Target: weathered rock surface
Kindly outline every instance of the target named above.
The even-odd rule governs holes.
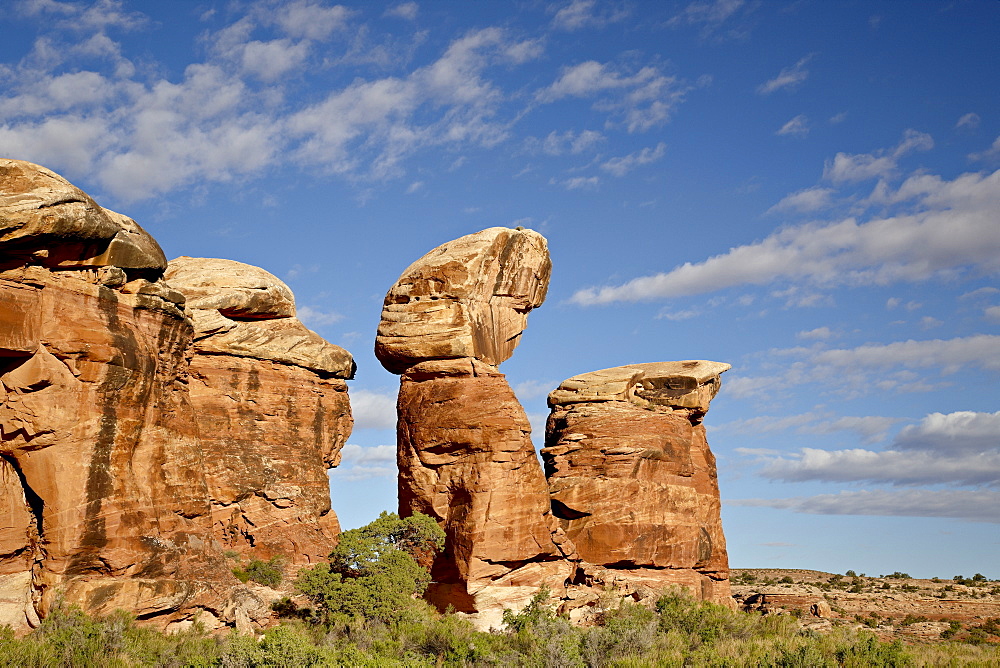
[[[156,241],[131,219],[107,210],[53,172],[23,161],[0,159],[0,622],[22,627],[36,624],[59,594],[95,613],[124,608],[162,626],[200,614],[207,623],[259,622],[270,614],[258,596],[235,580],[212,528],[216,509],[206,471],[207,460],[217,472],[222,454],[205,450],[189,386],[189,361],[195,329],[183,310],[185,297],[161,278],[167,263]],[[336,460],[337,439],[349,423],[343,420],[341,381],[333,377],[345,363],[336,351],[316,364],[321,371],[290,366],[320,345],[307,336],[308,346],[285,345],[303,334],[281,326],[266,338],[273,349],[286,348],[286,354],[240,358],[240,362],[261,364],[260,377],[295,368],[281,382],[302,387],[311,399],[297,414],[314,423],[289,429],[289,437],[307,438],[296,455],[273,467],[279,473],[269,479],[260,468],[260,496],[273,505],[313,503],[312,479],[296,492],[281,484],[294,467]],[[308,372],[333,385],[337,415],[321,426],[313,412],[324,403],[299,375]],[[300,514],[323,518],[324,504],[318,502]],[[331,435],[318,446],[313,445],[320,430]],[[239,306],[229,305],[226,312],[237,315]]]
[[[295,564],[311,563],[327,555],[340,528],[329,501],[329,484],[325,470],[339,463],[340,451],[351,431],[352,421],[345,379],[353,378],[354,364],[350,354],[307,329],[295,316],[294,299],[286,284],[262,269],[230,260],[182,257],[170,262],[164,277],[187,298],[186,311],[194,324],[194,355],[190,365],[190,394],[200,432],[214,535],[228,549],[261,559],[283,554]]]
[[[496,227],[465,236],[437,247],[409,266],[387,294],[377,335],[375,352],[383,367],[400,375],[410,366],[427,360],[473,358],[497,366],[511,356],[527,323],[528,313],[544,301],[551,272],[551,263],[544,237],[531,230]]]
[[[524,412],[496,365],[510,357],[526,324],[527,313],[543,301],[551,267],[544,238],[530,230],[491,228],[439,246],[409,267],[387,294],[376,344],[376,355],[388,370],[403,374],[398,403],[399,514],[406,516],[418,511],[438,519],[447,534],[445,551],[434,563],[427,596],[435,605],[472,613],[489,609],[497,612],[512,599],[527,601],[542,583],[560,587],[573,570],[565,557],[573,551],[550,514],[547,487],[530,439],[530,426]]]
[[[590,573],[595,565],[630,583],[656,589],[672,584],[684,585],[705,600],[729,602],[728,561],[722,529],[715,460],[706,441],[702,419],[720,386],[719,375],[731,366],[703,360],[630,365],[583,374],[568,379],[549,395],[550,409],[543,457],[554,512]]]

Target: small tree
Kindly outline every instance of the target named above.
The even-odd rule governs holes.
[[[296,589],[308,597],[317,607],[327,624],[336,619],[362,617],[390,624],[400,621],[415,611],[420,605],[413,598],[422,594],[429,582],[428,568],[435,554],[444,547],[444,533],[433,519],[420,513],[404,519],[384,511],[376,520],[366,526],[340,533],[339,543],[329,556],[330,562],[301,570],[295,584]]]

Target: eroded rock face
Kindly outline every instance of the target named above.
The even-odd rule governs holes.
[[[497,365],[511,355],[526,324],[527,313],[543,301],[551,267],[544,238],[530,230],[492,228],[439,246],[409,267],[386,296],[375,352],[386,368],[402,375],[398,407],[399,514],[407,516],[418,510],[439,520],[447,535],[445,551],[434,563],[427,597],[442,609],[450,604],[463,613],[501,608],[511,597],[527,599],[542,583],[560,587],[573,569],[565,557],[573,551],[551,516],[545,481],[531,444],[529,422]]]
[[[511,356],[527,323],[528,313],[544,301],[551,272],[551,263],[544,237],[531,230],[495,227],[440,245],[409,266],[387,294],[377,335],[375,352],[383,367],[399,375],[412,365],[428,360],[474,358],[496,367]]]
[[[197,432],[184,381],[192,327],[182,311],[183,297],[159,279],[166,263],[157,243],[130,219],[105,210],[56,174],[30,163],[0,160],[0,304],[0,456],[3,460],[3,507],[11,521],[0,548],[0,570],[9,581],[24,582],[33,605],[22,612],[29,623],[35,610],[45,613],[57,586],[81,588],[85,582],[102,580],[101,601],[90,607],[120,604],[124,578],[151,581],[171,589],[189,582],[232,583],[221,555],[213,546],[208,520],[210,511]],[[151,615],[176,609],[148,610]]]
[[[229,260],[183,257],[170,261],[165,278],[186,297],[186,311],[194,324],[194,354],[190,366],[190,394],[205,456],[205,466],[214,535],[227,549],[262,559],[281,554],[296,564],[307,564],[326,557],[340,528],[330,504],[326,469],[337,465],[353,424],[345,380],[353,377],[354,365],[351,355],[308,329],[296,318],[293,294],[278,278],[259,268]]]
[[[720,504],[715,461],[706,441],[702,419],[720,386],[720,374],[730,368],[729,364],[701,361],[684,361],[632,365],[577,375],[565,381],[548,396],[551,413],[547,422],[546,445],[542,452],[554,512],[589,571],[593,565],[605,569],[619,579],[655,589],[672,584],[684,585],[704,599],[725,603],[729,601],[728,562],[720,516]]]
[[[252,517],[272,525],[253,527],[263,557],[280,550],[302,550],[293,558],[308,562],[337,527],[329,508],[325,468],[334,462],[351,423],[343,381],[354,369],[349,354],[322,341],[295,320],[292,296],[276,279],[262,289],[245,275],[268,282],[269,274],[245,267],[216,286],[190,280],[194,320],[185,313],[185,296],[164,282],[165,259],[156,241],[131,219],[107,210],[53,172],[23,161],[0,160],[0,621],[20,628],[36,625],[59,595],[93,613],[106,614],[120,607],[158,625],[189,624],[196,615],[208,626],[233,622],[247,630],[271,616],[266,602],[234,578],[217,527],[222,506],[239,509],[226,529]],[[218,362],[189,367],[195,336],[212,340],[196,358],[215,356]],[[263,386],[266,406],[247,406]],[[278,435],[283,423],[283,446],[262,452]],[[238,446],[252,437],[264,441],[241,453]]]

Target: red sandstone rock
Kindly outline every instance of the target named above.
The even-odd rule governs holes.
[[[442,608],[451,605],[461,612],[497,612],[514,599],[526,601],[543,583],[560,587],[573,570],[565,557],[573,551],[551,516],[545,481],[531,443],[528,419],[496,365],[510,356],[526,324],[527,313],[543,300],[551,267],[544,238],[532,231],[493,228],[441,245],[410,266],[387,295],[376,344],[376,355],[388,370],[403,374],[398,407],[399,514],[406,516],[418,511],[436,518],[447,533],[445,552],[434,562],[427,598]]]
[[[293,564],[308,564],[327,557],[340,526],[331,507],[326,469],[339,463],[340,451],[351,431],[352,421],[345,379],[353,377],[354,365],[350,354],[307,329],[295,316],[294,297],[278,278],[256,267],[228,260],[181,257],[169,263],[165,278],[187,297],[186,310],[195,325],[195,354],[191,362],[190,394],[198,425],[211,504],[213,531],[223,546],[249,557],[285,556]]]
[[[35,625],[58,594],[92,612],[107,613],[121,607],[162,626],[198,615],[209,627],[228,621],[246,629],[270,616],[265,602],[234,579],[212,527],[220,506],[210,495],[211,490],[239,488],[241,517],[265,517],[252,503],[282,508],[273,526],[253,528],[269,549],[300,548],[311,558],[336,526],[319,489],[350,424],[342,383],[350,356],[322,341],[291,318],[248,337],[243,321],[212,339],[238,351],[226,364],[206,365],[194,383],[188,373],[195,329],[183,310],[185,296],[162,281],[166,261],[156,241],[130,219],[104,209],[58,175],[31,163],[0,159],[0,622],[20,627]],[[250,379],[270,387],[274,417],[262,433],[277,439],[279,422],[285,417],[285,450],[264,461],[258,452],[246,452],[245,467],[223,484],[218,475],[222,463],[239,457],[236,447],[217,453],[201,437],[189,387],[209,387],[224,368],[240,376],[232,383],[236,413],[246,405]],[[205,419],[226,419],[232,407],[215,395],[204,401]],[[253,302],[216,306],[237,317],[257,308]],[[284,414],[272,401],[279,392],[297,401]],[[259,466],[257,483],[239,487],[253,466]],[[305,518],[301,535],[291,531],[293,518]],[[271,540],[283,524],[294,537]],[[310,474],[299,484],[292,480],[308,467]],[[301,362],[317,351],[321,353],[311,366]]]
[[[684,585],[705,600],[729,602],[728,563],[720,516],[720,504],[714,455],[710,452],[701,420],[720,385],[719,377],[730,365],[698,361],[633,365],[578,375],[562,383],[549,397],[551,412],[547,425],[546,446],[542,451],[554,512],[584,563],[606,569],[622,580],[656,589],[672,584]]]

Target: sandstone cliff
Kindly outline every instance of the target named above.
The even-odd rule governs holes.
[[[192,401],[189,362],[195,329],[183,310],[185,297],[162,279],[167,263],[157,242],[131,219],[98,206],[89,196],[49,170],[22,161],[0,160],[0,518],[0,624],[33,625],[48,611],[58,591],[93,613],[122,608],[164,625],[204,611],[203,620],[248,621],[268,616],[267,606],[233,578],[212,525],[220,506],[233,501],[212,497],[219,490],[237,488],[238,504],[251,496],[295,510],[283,515],[252,515],[279,522],[294,515],[315,517],[303,545],[335,526],[309,479],[299,491],[290,489],[301,467],[333,464],[349,423],[341,378],[348,376],[349,355],[327,349],[299,331],[274,333],[273,349],[286,345],[287,358],[242,356],[244,377],[279,375],[287,385],[299,384],[297,360],[307,358],[314,350],[294,344],[304,337],[330,357],[309,371],[328,384],[333,409],[320,420],[314,415],[326,406],[316,393],[300,415],[315,424],[289,431],[288,438],[306,438],[310,447],[288,446],[298,454],[281,453],[256,487],[245,479],[223,481],[219,461],[235,455],[239,438],[217,452],[224,437],[214,431],[207,441]],[[264,530],[260,540],[275,552],[290,541],[274,545]],[[197,409],[212,417],[211,399]],[[259,452],[246,452],[246,460],[260,462]],[[240,342],[226,341],[220,348],[239,348]],[[240,509],[240,520],[254,514]],[[320,429],[325,437],[314,446]]]
[[[295,316],[293,293],[279,279],[259,268],[229,260],[182,257],[170,262],[164,277],[187,298],[186,309],[194,325],[194,355],[190,365],[190,399],[195,411],[202,449],[209,454],[204,461],[214,535],[225,548],[252,557],[286,556],[293,564],[307,564],[326,557],[340,528],[331,507],[326,468],[336,466],[353,424],[345,379],[353,378],[354,366],[351,355],[306,328]]]
[[[560,587],[573,569],[564,558],[573,550],[550,514],[547,488],[530,439],[530,427],[525,414],[497,366],[510,357],[526,324],[528,312],[544,300],[551,266],[544,238],[531,230],[491,228],[439,246],[408,267],[386,296],[375,348],[376,355],[388,370],[402,374],[398,406],[399,510],[404,517],[418,510],[440,521],[447,535],[445,551],[434,563],[427,598],[443,609],[450,604],[463,613],[498,609],[515,599],[527,600],[543,582]]]
[[[720,516],[720,503],[715,460],[707,444],[702,419],[720,386],[720,374],[731,367],[727,364],[703,361],[685,361],[630,365],[583,374],[568,379],[549,395],[550,413],[542,455],[552,499],[552,508],[590,573],[599,567],[611,578],[656,590],[676,583],[687,587],[702,599],[729,603],[728,562]]]

